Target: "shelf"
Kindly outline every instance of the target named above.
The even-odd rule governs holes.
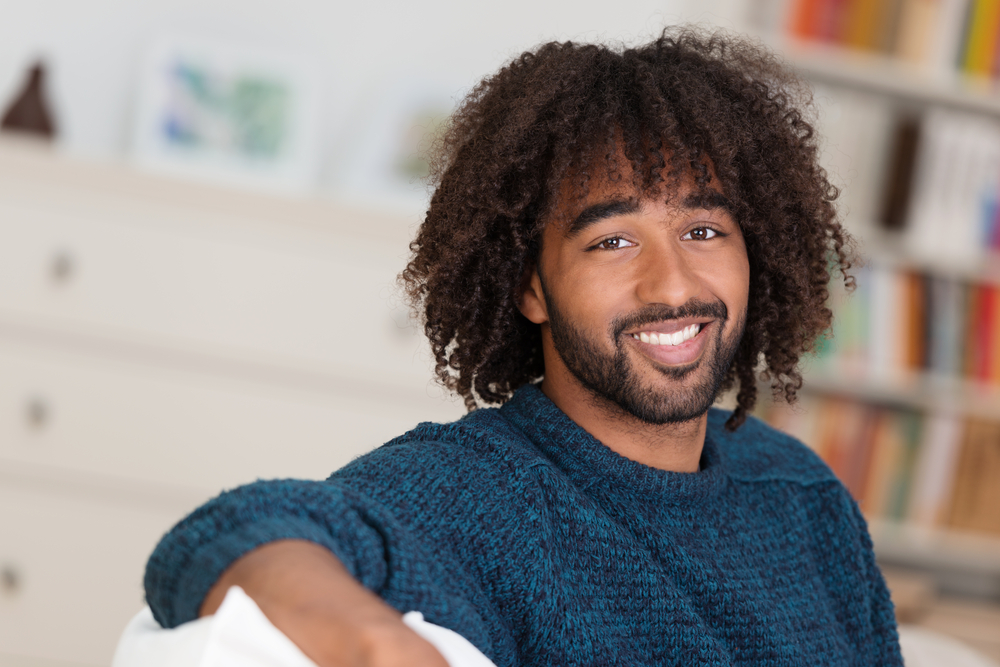
[[[106,206],[110,203],[120,209],[148,211],[165,207],[188,210],[196,220],[207,216],[234,221],[242,227],[278,220],[287,228],[331,231],[344,230],[382,242],[390,241],[405,249],[420,221],[420,215],[406,215],[339,199],[317,192],[307,196],[286,196],[145,171],[123,158],[98,160],[69,155],[48,144],[7,133],[0,133],[0,194],[6,199],[37,201],[42,196],[54,206],[62,204],[77,207],[84,203],[99,201]]]
[[[905,239],[898,233],[882,231],[873,224],[864,226],[864,236],[858,239],[862,249],[860,253],[863,264],[873,264],[878,266],[901,271],[910,271],[929,274],[940,277],[980,284],[991,284],[1000,285],[1000,253],[983,253],[978,259],[965,262],[929,257],[921,257],[905,250]]]
[[[844,395],[860,401],[901,406],[936,413],[949,413],[977,417],[989,420],[1000,420],[1000,387],[981,384],[958,378],[916,373],[900,374],[884,378],[863,377],[846,373],[836,376],[825,370],[814,369],[805,373],[803,391],[814,393]]]
[[[877,558],[881,564],[899,565],[932,573],[939,586],[946,592],[1000,600],[1000,537],[990,535],[925,527],[872,518],[868,520]]]
[[[938,105],[966,111],[1000,117],[1000,96],[995,93],[993,82],[975,79],[963,80],[958,73],[935,73],[927,68],[876,53],[847,49],[839,46],[790,40],[770,39],[771,47],[786,58],[788,64],[811,81],[843,86],[923,105]]]

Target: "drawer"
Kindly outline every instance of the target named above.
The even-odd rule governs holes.
[[[143,605],[142,577],[146,560],[160,537],[178,518],[173,513],[97,501],[78,496],[60,495],[57,490],[0,485],[0,664],[31,665],[110,665],[114,648],[126,623]]]
[[[174,210],[162,205],[115,207],[110,199],[91,199],[71,212],[40,200],[32,204],[0,198],[0,318],[37,323],[114,339],[138,340],[172,348],[344,376],[363,377],[401,386],[423,387],[431,376],[429,347],[417,327],[408,326],[407,312],[395,295],[395,275],[405,266],[405,233],[394,241],[353,232],[346,222],[339,230],[283,228],[279,221],[241,225],[206,214],[193,222],[190,210]]]
[[[357,456],[414,427],[419,421],[450,421],[464,413],[464,407],[423,390],[385,390],[346,381],[314,391],[235,380],[194,371],[104,360],[58,350],[0,341],[0,459],[28,465],[191,487],[211,493],[259,478],[291,477],[323,478]]]

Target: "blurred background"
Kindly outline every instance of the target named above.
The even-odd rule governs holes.
[[[624,2],[369,2],[182,0],[9,0],[0,5],[0,555],[0,667],[65,667],[109,664],[121,629],[141,607],[143,564],[163,531],[217,491],[262,477],[320,477],[421,421],[456,419],[465,409],[431,382],[431,359],[394,283],[427,200],[423,154],[458,100],[485,76],[522,51],[552,39],[642,42],[670,23],[694,22],[753,34],[777,51],[813,85],[825,166],[842,193],[838,206],[863,255],[853,293],[831,286],[835,331],[806,362],[806,385],[795,407],[763,401],[759,415],[801,438],[827,460],[863,506],[902,621],[944,633],[1000,661],[1000,64],[1000,4],[994,0],[635,0]]]

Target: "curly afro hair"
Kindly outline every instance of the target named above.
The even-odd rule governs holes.
[[[817,138],[807,116],[811,97],[808,87],[758,44],[731,35],[682,28],[665,30],[656,41],[633,49],[571,43],[549,43],[518,57],[474,89],[457,110],[438,145],[432,168],[433,197],[401,280],[432,344],[439,381],[465,398],[467,408],[504,402],[519,387],[544,375],[540,328],[521,315],[517,303],[523,279],[536,260],[541,232],[567,179],[581,198],[598,169],[604,177],[621,177],[617,159],[629,160],[632,186],[645,195],[670,189],[687,176],[703,188],[716,179],[745,238],[751,271],[746,329],[723,389],[738,387],[737,406],[726,427],[735,431],[757,402],[757,378],[770,382],[774,395],[793,402],[802,384],[798,361],[830,327],[833,315],[826,305],[831,272],[839,269],[848,288],[852,287],[850,239],[838,221],[833,202],[838,193],[819,164]]]

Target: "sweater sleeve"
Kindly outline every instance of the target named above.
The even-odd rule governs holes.
[[[865,664],[887,666],[903,665],[894,608],[889,591],[876,561],[872,542],[867,528],[867,524],[856,503],[851,501],[853,519],[858,528],[863,546],[861,558],[865,569],[870,605],[868,610],[871,634],[867,643],[870,650],[869,659]]]
[[[159,543],[148,562],[144,582],[147,600],[157,621],[164,627],[171,628],[196,618],[203,599],[227,567],[244,554],[265,543],[283,539],[304,539],[328,548],[360,583],[377,593],[384,585],[387,574],[386,552],[388,539],[400,539],[400,533],[389,511],[344,485],[334,481],[277,480],[250,484],[222,494],[199,508],[173,528]]]

